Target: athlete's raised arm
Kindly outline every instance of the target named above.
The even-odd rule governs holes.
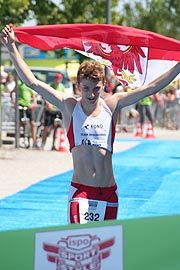
[[[52,87],[45,83],[37,79],[31,71],[27,64],[24,61],[19,53],[15,43],[16,39],[13,29],[11,25],[6,25],[3,29],[0,34],[0,38],[2,42],[7,48],[12,61],[19,77],[27,86],[33,89],[46,100],[53,104],[63,111],[64,109],[64,102],[63,102],[67,97],[66,93],[62,93],[53,89]]]
[[[116,93],[112,96],[106,99],[106,102],[113,112],[116,108],[116,112],[117,111],[124,107],[134,104],[141,99],[147,96],[151,96],[151,95],[155,94],[164,88],[172,81],[173,81],[180,72],[180,62],[178,62],[175,66],[168,71],[166,72],[150,83],[146,85],[140,87],[128,92]]]

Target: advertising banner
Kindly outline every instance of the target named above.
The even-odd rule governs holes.
[[[35,236],[35,266],[34,270],[101,270],[114,269],[123,270],[123,232],[122,225],[112,225],[112,226],[84,228],[80,228],[69,230],[65,230],[42,232],[37,232]]]
[[[180,270],[180,236],[179,232],[180,224],[180,215],[173,216],[167,216],[137,219],[98,222],[94,222],[87,224],[73,224],[66,226],[59,226],[29,229],[25,230],[3,231],[0,232],[0,270],[95,270]]]

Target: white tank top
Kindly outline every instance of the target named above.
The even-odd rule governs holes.
[[[70,151],[73,147],[84,144],[85,145],[96,146],[107,149],[111,152],[113,151],[113,145],[115,133],[115,129],[112,118],[112,113],[109,108],[101,98],[101,110],[98,116],[94,117],[89,117],[83,112],[80,100],[78,100],[76,104],[72,114],[72,118],[69,129],[67,135],[69,141],[70,147]]]

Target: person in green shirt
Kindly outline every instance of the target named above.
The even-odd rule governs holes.
[[[2,99],[2,96],[4,96],[4,84],[1,83],[0,86],[0,91],[1,99]],[[0,109],[1,111],[2,104],[2,100],[1,100],[0,105]],[[2,118],[3,120],[3,117]],[[1,120],[0,119],[0,121],[1,121]]]
[[[137,105],[137,109],[139,113],[140,122],[142,127],[143,127],[145,121],[145,117],[147,117],[148,121],[151,121],[152,126],[153,124],[153,118],[151,110],[152,100],[150,96],[146,97],[140,100]]]
[[[4,84],[1,83],[0,86],[0,92],[2,96],[4,94],[4,90],[5,90]]]
[[[43,150],[44,150],[45,145],[49,130],[52,126],[54,128],[53,137],[52,147],[51,150],[56,150],[55,145],[56,132],[57,132],[58,125],[54,125],[54,122],[56,118],[58,118],[62,120],[62,116],[61,112],[57,109],[58,108],[47,101],[45,101],[44,112],[44,128],[42,134],[42,140],[40,149]],[[65,88],[63,84],[62,85],[63,75],[60,73],[56,73],[54,79],[54,83],[50,85],[52,87],[58,91],[61,92],[65,92]]]
[[[18,80],[17,82],[19,93],[18,101],[19,107],[19,115],[20,121],[23,117],[23,111],[21,107],[27,107],[27,109],[26,114],[30,121],[31,136],[32,138],[33,144],[32,148],[37,148],[36,135],[36,125],[34,119],[33,120],[32,110],[36,108],[37,106],[37,101],[35,93],[32,89],[26,86],[22,81]],[[15,91],[14,89],[11,93],[11,99],[13,104],[15,105],[15,99],[13,94]],[[22,124],[21,122],[20,124]]]
[[[0,73],[1,77],[0,86],[0,93],[3,97],[5,89],[5,84],[7,79],[7,75],[9,75],[3,71],[2,72],[0,68],[1,75]]]

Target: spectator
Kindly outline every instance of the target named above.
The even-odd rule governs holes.
[[[2,75],[1,73],[1,80],[0,87],[1,95],[4,95],[5,83],[6,80]]]
[[[139,116],[142,129],[143,131],[143,127],[147,116],[148,121],[150,121],[152,125],[153,128],[153,124],[154,120],[153,122],[152,107],[151,108],[152,104],[152,101],[150,96],[146,97],[145,97],[138,102],[136,108],[139,113]]]
[[[9,73],[6,80],[5,87],[5,92],[9,94],[15,89],[16,84],[14,76],[12,73]]]
[[[156,94],[151,96],[152,102],[152,104],[154,123],[162,125],[163,114],[164,104],[163,96],[161,92],[157,93]]]
[[[14,108],[12,107],[11,98],[11,93],[15,88],[16,84],[15,79],[13,74],[9,73],[7,76],[6,81],[4,84],[3,101],[3,110],[2,117],[3,121],[7,122],[14,121]]]
[[[0,121],[2,120],[2,122],[7,121],[6,112],[5,114],[6,107],[5,103],[6,105],[5,90],[5,85],[8,74],[7,73],[3,71],[2,66],[0,72],[1,72],[0,76],[1,74],[0,90],[1,98],[1,102],[0,106],[1,112],[2,113]]]
[[[61,112],[57,109],[58,108],[47,101],[45,101],[44,112],[44,128],[42,134],[42,140],[40,148],[41,150],[45,150],[44,149],[49,132],[52,127],[54,128],[53,133],[53,139],[52,146],[51,150],[56,150],[55,143],[55,141],[57,130],[59,126],[54,124],[55,119],[58,118],[61,120],[62,120],[62,116]],[[55,89],[60,92],[65,92],[65,89],[63,83],[62,85],[63,75],[60,73],[56,73],[54,79],[54,83],[50,85]],[[62,124],[62,121],[61,122]]]
[[[116,126],[116,132],[120,132],[122,131],[126,132],[130,132],[130,125],[132,120],[136,118],[139,114],[137,110],[134,109],[134,105],[132,105],[125,108],[121,108],[123,109],[119,111],[118,114]],[[121,93],[131,91],[131,89],[124,86],[120,83],[117,83],[113,89],[112,94],[119,93]],[[132,124],[133,126],[133,123]]]
[[[178,100],[175,87],[171,86],[170,87],[170,88],[166,90],[164,99],[165,105],[165,127],[169,129],[175,130],[178,129]]]
[[[37,106],[37,101],[35,92],[30,88],[25,85],[22,81],[18,80],[17,85],[18,83],[19,97],[18,102],[19,106],[28,108],[26,112],[28,117],[30,121],[31,135],[33,142],[32,148],[36,149],[37,148],[36,135],[36,126],[35,122],[33,118],[32,110],[36,108]],[[15,107],[15,101],[13,93],[16,91],[14,90],[12,91],[11,92],[11,97],[12,103]],[[21,120],[23,117],[23,111],[19,109],[20,125],[22,125]]]

